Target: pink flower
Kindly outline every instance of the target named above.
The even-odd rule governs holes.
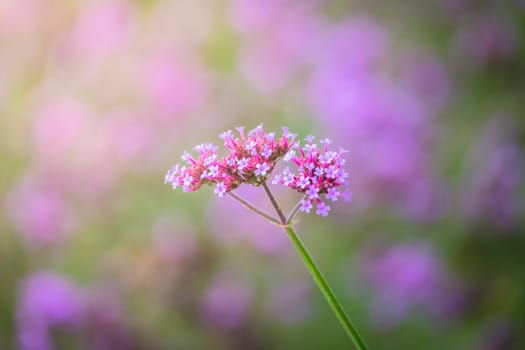
[[[195,148],[199,153],[199,158],[194,158],[186,151],[181,158],[187,164],[183,166],[177,164],[166,173],[165,183],[170,183],[175,188],[181,186],[185,192],[191,192],[196,190],[204,184],[215,185],[214,193],[220,197],[244,183],[260,186],[265,184],[278,160],[284,157],[285,162],[290,160],[298,167],[298,173],[293,173],[288,167],[273,179],[272,184],[282,184],[304,194],[304,197],[295,210],[309,213],[315,202],[316,206],[316,214],[326,217],[331,208],[321,200],[321,195],[325,194],[327,199],[336,202],[341,196],[347,203],[351,200],[349,191],[344,191],[342,195],[338,188],[343,185],[347,185],[348,172],[344,169],[346,162],[343,155],[346,151],[340,148],[338,152],[328,149],[332,141],[325,139],[320,141],[321,148],[314,143],[314,137],[310,135],[306,137],[306,143],[302,148],[299,142],[295,142],[296,135],[290,133],[287,128],[283,128],[283,135],[276,140],[274,133],[265,133],[262,124],[245,134],[243,127],[237,128],[238,137],[230,130],[220,134],[225,146],[230,153],[220,159],[217,155],[217,147],[210,144],[199,145]]]
[[[339,197],[341,195],[339,191],[335,188],[329,188],[326,197],[331,200],[335,202]]]
[[[219,135],[224,141],[225,147],[229,150],[229,154],[219,159],[217,153],[217,147],[211,144],[204,144],[194,148],[199,152],[199,156],[196,160],[186,151],[182,157],[187,166],[176,165],[166,174],[165,183],[171,183],[174,188],[182,185],[184,192],[191,192],[196,190],[204,184],[216,185],[215,192],[220,197],[244,183],[259,185],[266,181],[273,169],[277,160],[284,156],[293,147],[295,135],[289,133],[287,129],[283,129],[283,136],[276,140],[273,133],[266,134],[262,124],[245,135],[243,127],[236,128],[240,137],[235,137],[231,130]]]
[[[265,176],[270,168],[268,164],[265,161],[264,163],[256,165],[256,169],[254,173],[255,175],[260,176]]]
[[[184,152],[182,158],[186,165],[181,167],[178,163],[166,174],[165,183],[170,183],[175,188],[181,186],[185,192],[191,192],[196,190],[204,184],[215,185],[214,193],[220,197],[244,183],[251,184],[257,186],[264,184],[280,158],[284,157],[285,161],[290,160],[298,167],[298,173],[294,174],[288,166],[280,175],[274,177],[273,184],[282,184],[306,195],[299,204],[298,210],[309,213],[315,203],[317,208],[316,214],[326,217],[331,208],[320,199],[323,194],[330,200],[336,202],[341,196],[345,201],[350,202],[351,191],[344,191],[342,195],[338,188],[347,184],[348,173],[344,168],[346,161],[342,156],[346,151],[341,149],[337,152],[328,149],[332,141],[325,139],[320,141],[321,148],[314,143],[314,137],[310,135],[306,137],[306,143],[302,148],[299,142],[295,143],[295,136],[285,127],[281,137],[277,140],[274,133],[265,133],[262,124],[246,134],[243,127],[237,127],[238,136],[234,135],[233,131],[229,130],[220,135],[229,153],[220,159],[217,154],[217,147],[211,144],[203,144],[195,148],[199,153],[199,158],[193,158],[188,152]],[[295,153],[294,147],[299,154]]]
[[[223,197],[226,192],[226,185],[225,187],[224,183],[221,182],[217,184],[215,189],[214,191],[219,197]]]
[[[326,217],[331,208],[323,202],[319,201],[318,203],[317,201],[317,207],[316,214],[321,216]]]
[[[309,213],[311,211],[313,204],[312,206],[312,201],[304,199],[301,202],[300,210],[303,212]]]
[[[342,149],[337,152],[327,149],[331,142],[328,138],[321,141],[322,149],[313,143],[314,137],[309,135],[306,139],[306,145],[302,147],[298,144],[297,147],[298,154],[291,159],[298,167],[299,172],[296,174],[291,173],[288,167],[283,173],[275,178],[274,182],[279,183],[305,194],[305,197],[301,203],[300,210],[304,212],[310,212],[314,202],[317,203],[317,207],[316,214],[326,217],[331,208],[320,200],[320,195],[325,194],[327,198],[335,202],[341,196],[341,192],[337,189],[339,186],[346,185],[348,174],[344,168],[346,162],[342,155],[346,152]]]
[[[306,194],[310,199],[314,199],[319,198],[318,194],[320,189],[313,185],[312,184],[306,192]]]
[[[182,167],[178,164],[168,171],[165,179],[165,183],[171,183],[174,189],[175,188],[182,185],[184,192],[191,192],[197,190],[204,183],[215,183],[213,171],[210,176],[210,168],[218,167],[216,151],[217,147],[210,143],[208,144],[202,144],[195,147],[195,150],[199,152],[199,157],[195,160],[188,152],[184,152],[182,159],[187,165]]]

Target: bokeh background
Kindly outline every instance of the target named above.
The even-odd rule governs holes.
[[[64,349],[349,349],[350,343],[283,233],[228,198],[216,199],[209,187],[187,195],[162,184],[166,170],[179,161],[181,152],[203,142],[220,142],[218,134],[241,124],[250,129],[263,122],[268,132],[286,126],[303,137],[310,134],[333,139],[348,150],[354,202],[335,206],[329,218],[301,214],[297,229],[372,349],[525,349],[525,238],[524,233],[525,51],[525,2],[465,0],[389,1],[307,0],[71,0],[1,0],[0,15],[0,349],[43,350]],[[289,208],[298,197],[285,189],[275,188],[279,199]],[[260,189],[240,188],[242,194],[266,206]]]

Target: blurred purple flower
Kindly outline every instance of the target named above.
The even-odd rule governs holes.
[[[356,205],[364,208],[388,202],[401,212],[419,219],[431,219],[436,215],[426,215],[431,212],[440,213],[443,205],[439,203],[442,184],[435,183],[430,164],[430,142],[434,132],[433,119],[448,100],[448,76],[437,60],[428,56],[412,56],[410,65],[401,66],[405,79],[396,79],[380,69],[385,63],[390,40],[385,29],[369,18],[361,17],[339,25],[334,31],[328,31],[326,42],[333,48],[322,52],[329,52],[315,63],[308,90],[308,98],[315,114],[336,140],[344,142],[343,146],[352,150],[354,187],[360,200]],[[426,191],[420,197],[412,195],[414,183],[425,183]],[[421,211],[409,209],[418,207],[423,201],[428,209]],[[359,44],[366,39],[366,45]],[[429,197],[421,198],[426,193]],[[433,210],[438,205],[440,210]]]
[[[484,135],[472,149],[467,163],[469,167],[468,177],[463,185],[461,196],[463,211],[472,219],[490,223],[501,229],[511,228],[516,224],[520,214],[522,212],[518,195],[519,189],[523,184],[523,175],[525,171],[525,159],[524,153],[517,140],[512,135],[513,128],[512,123],[500,118],[495,118],[486,126]]]
[[[295,13],[284,16],[272,26],[271,30],[265,32],[263,36],[254,38],[250,37],[245,38],[246,43],[241,49],[239,57],[239,69],[252,85],[260,91],[268,93],[277,91],[285,86],[309,61],[316,46],[319,34],[319,24],[314,17],[304,13]]]
[[[20,348],[24,350],[49,350],[54,349],[50,332],[53,327],[75,328],[78,324],[82,315],[84,304],[82,293],[68,281],[53,272],[37,272],[21,282],[17,308],[17,323]]]
[[[270,292],[269,297],[269,309],[273,318],[284,324],[296,324],[304,321],[311,314],[311,308],[310,291],[307,284],[296,282],[287,282],[276,283]]]
[[[453,49],[460,55],[462,60],[469,63],[467,69],[473,65],[481,68],[494,63],[505,62],[513,56],[517,49],[517,41],[515,29],[510,18],[502,18],[495,15],[477,15],[463,20],[456,34]]]
[[[89,349],[104,350],[111,350],[115,349],[124,350],[133,350],[146,349],[137,336],[133,334],[133,329],[129,326],[120,306],[119,297],[114,291],[107,289],[95,288],[88,291],[89,292],[82,321],[82,336]],[[149,348],[155,349],[154,344],[149,344]]]
[[[405,78],[404,82],[408,90],[411,91],[428,106],[428,109],[432,111],[437,115],[448,102],[451,94],[451,83],[447,72],[444,65],[434,57],[422,54],[418,54],[406,59],[402,73]]]
[[[142,348],[123,321],[123,317],[119,305],[118,300],[113,293],[109,296],[108,290],[94,288],[88,289],[78,287],[64,277],[50,271],[42,271],[33,274],[21,282],[16,312],[17,322],[18,339],[21,350],[56,350],[53,334],[56,329],[74,336],[76,346],[83,343],[91,349],[117,349],[128,350]]]
[[[364,15],[347,19],[327,29],[320,39],[320,45],[317,49],[317,54],[315,59],[318,65],[330,70],[334,69],[345,75],[350,74],[356,74],[376,68],[376,64],[387,54],[390,40],[387,30],[373,19]]]
[[[202,319],[206,324],[217,327],[227,329],[232,329],[243,325],[248,319],[248,314],[252,300],[252,292],[246,285],[229,277],[219,276],[214,280],[205,293],[200,306],[200,314]]]
[[[448,299],[447,292],[449,283],[445,269],[436,251],[426,243],[414,243],[401,243],[390,247],[380,252],[369,251],[361,258],[360,265],[361,273],[368,287],[372,291],[371,316],[373,321],[378,327],[387,328],[394,326],[401,322],[415,309],[420,308],[432,313],[441,313]]]

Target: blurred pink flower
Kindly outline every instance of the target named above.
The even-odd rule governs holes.
[[[13,39],[15,39],[21,34],[31,33],[37,30],[42,23],[46,13],[45,9],[49,5],[47,0],[26,0],[22,1],[12,0],[9,0],[0,2],[0,39],[5,35],[9,36]]]
[[[32,126],[35,151],[38,156],[45,162],[58,163],[62,162],[74,152],[89,135],[93,135],[93,130],[94,124],[93,117],[86,106],[73,99],[63,98],[47,102],[36,111],[34,120]]]
[[[75,28],[72,34],[73,45],[78,50],[80,55],[91,57],[98,57],[113,53],[124,47],[131,38],[133,34],[134,18],[134,10],[130,2],[116,0],[114,1],[100,1],[92,3],[86,8],[82,8]]]
[[[267,30],[271,30],[274,25],[284,16],[294,13],[316,13],[321,10],[317,7],[325,0],[232,0],[229,10],[232,24],[239,33],[245,35],[264,34]]]
[[[151,156],[152,149],[154,148],[156,137],[156,130],[145,120],[135,117],[124,111],[114,111],[104,116],[100,123],[99,130],[102,130],[102,137],[106,139],[109,144],[108,147],[114,160],[119,167],[119,170],[124,171],[130,168],[137,170],[144,170],[147,166],[147,161]]]
[[[236,30],[244,34],[251,34],[264,32],[266,30],[271,26],[283,9],[283,5],[287,1],[271,0],[267,1],[261,0],[233,0],[230,9],[232,22]]]
[[[204,102],[207,96],[207,88],[204,74],[194,65],[184,63],[176,58],[169,55],[159,55],[151,59],[147,59],[143,62],[144,66],[140,75],[142,77],[143,85],[146,95],[149,99],[153,111],[157,112],[159,117],[166,119],[177,119],[199,108]]]
[[[37,170],[65,192],[79,194],[83,196],[95,197],[111,188],[116,182],[119,171],[119,164],[115,162],[117,153],[112,150],[123,146],[113,147],[118,142],[125,138],[115,135],[123,130],[116,130],[111,123],[101,121],[95,117],[87,107],[78,101],[68,98],[55,98],[44,104],[37,110],[33,124],[34,164]],[[92,169],[98,169],[94,173]],[[77,185],[82,182],[82,186]]]
[[[53,189],[37,183],[30,179],[24,179],[18,186],[13,188],[6,201],[7,212],[13,224],[28,244],[35,245],[55,245],[62,242],[73,230],[75,223],[74,215],[67,201],[61,193]]]
[[[251,84],[260,91],[267,93],[275,92],[289,83],[293,76],[303,69],[305,64],[309,63],[319,35],[319,24],[313,16],[302,13],[295,13],[284,16],[267,31],[264,36],[245,38],[245,43],[241,48],[239,56],[239,69]]]

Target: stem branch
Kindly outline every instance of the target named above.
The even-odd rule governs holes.
[[[287,223],[286,218],[283,212],[266,182],[263,182],[262,185],[271,203],[275,210],[278,215],[282,225],[286,225]]]
[[[294,216],[296,215],[300,208],[302,203],[303,198],[301,198],[291,211],[288,216],[286,220],[286,223],[288,226],[291,222]]]
[[[273,223],[279,226],[282,226],[281,222],[270,215],[266,213],[254,206],[254,205],[238,195],[231,191],[227,192],[227,194],[236,200],[240,202],[243,206],[252,211],[262,216]]]

